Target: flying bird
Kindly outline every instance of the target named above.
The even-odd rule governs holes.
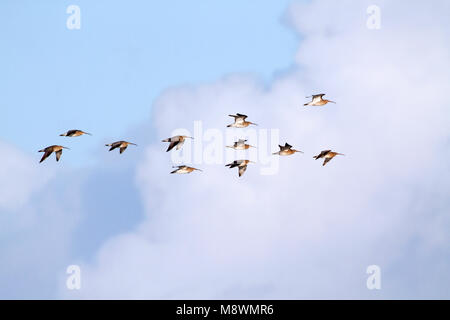
[[[284,146],[280,145],[279,144],[280,151],[273,153],[273,155],[275,155],[286,156],[291,155],[297,152],[303,153],[302,151],[294,149],[292,149],[292,146],[287,143],[286,142]]]
[[[319,155],[312,157],[317,160],[317,159],[324,158],[323,166],[325,166],[331,159],[337,155],[344,155],[344,154],[331,151],[332,150],[323,150],[325,151],[321,151],[321,152]]]
[[[178,174],[186,174],[190,173],[195,170],[199,171],[203,171],[202,170],[195,168],[183,165],[179,165],[181,166],[173,166],[173,168],[177,168],[177,169],[169,173],[173,174],[175,173]]]
[[[70,149],[68,148],[63,146],[57,145],[53,145],[51,146],[50,146],[38,151],[39,152],[44,152],[44,154],[41,159],[40,162],[40,163],[44,161],[47,157],[48,158],[54,151],[56,156],[56,161],[60,161],[59,160],[62,154],[63,149]]]
[[[92,134],[85,132],[81,130],[73,129],[75,130],[70,130],[65,133],[61,134],[60,135],[60,136],[75,137],[83,135],[83,134],[92,135]]]
[[[230,168],[238,167],[239,171],[239,177],[241,177],[243,175],[247,168],[247,165],[250,163],[254,163],[253,161],[247,160],[235,160],[231,163],[224,166],[228,166]]]
[[[232,124],[226,126],[228,127],[243,128],[249,126],[250,124],[254,125],[258,125],[256,124],[245,120],[247,117],[247,115],[245,115],[237,113],[236,115],[230,115],[228,116],[233,117],[235,122]]]
[[[138,145],[130,142],[124,141],[119,141],[109,144],[104,145],[110,147],[109,151],[111,151],[117,148],[120,148],[120,154],[121,154],[125,151],[128,146],[129,145],[133,145],[137,146]]]
[[[194,139],[194,138],[189,136],[185,136],[177,135],[179,136],[175,136],[161,141],[164,142],[170,142],[168,149],[165,151],[167,152],[171,150],[175,147],[176,147],[176,150],[180,150],[184,143],[186,138],[189,138]]]
[[[246,141],[247,143],[247,139],[239,139],[238,141],[234,142],[234,144],[230,146],[226,146],[227,148],[231,148],[237,150],[245,150],[251,148],[249,147],[257,148],[255,147],[245,143]]]
[[[328,102],[335,103],[337,102],[331,101],[332,100],[323,99],[323,96],[326,94],[320,93],[322,94],[318,94],[307,97],[305,98],[311,98],[313,99],[309,102],[304,104],[304,106],[321,106],[327,104]]]

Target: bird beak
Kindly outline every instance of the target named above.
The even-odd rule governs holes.
[[[329,100],[328,101],[328,102],[336,104],[336,102]]]
[[[252,125],[258,126],[258,124],[250,122]]]
[[[60,134],[59,136],[64,136],[64,134]]]
[[[63,148],[70,150],[70,148],[64,147]]]
[[[195,169],[195,170],[203,172],[201,169]]]
[[[248,146],[252,148],[257,148],[257,147],[250,145]]]
[[[84,132],[84,134],[86,134],[92,136],[92,134],[90,133]]]
[[[257,162],[251,161],[248,162],[252,163],[256,163]]]
[[[294,149],[295,152],[303,153],[305,153],[299,150],[296,150]]]
[[[129,144],[137,146],[137,144],[133,143],[129,143]]]

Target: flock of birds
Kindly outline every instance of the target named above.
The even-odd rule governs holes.
[[[170,151],[174,148],[179,151],[187,139],[195,139],[192,137],[179,135],[162,140],[162,142],[170,142],[169,146],[166,152]],[[40,164],[54,152],[58,162],[64,149],[70,149],[60,145],[53,145],[38,151],[44,153],[40,161]],[[238,113],[235,115],[228,115],[234,118],[234,123],[227,125],[227,127],[238,128],[244,128],[250,125],[257,125],[257,124],[246,120],[248,115]],[[247,164],[255,162],[246,159],[242,160],[235,160],[225,166],[231,168],[238,168],[239,178],[243,175],[247,168]],[[304,106],[322,106],[328,103],[335,103],[334,101],[323,99],[324,94],[317,94],[306,98],[312,98],[310,102],[304,104]],[[323,167],[333,158],[337,155],[344,155],[344,154],[328,150],[324,150],[312,158],[317,159],[324,158]],[[129,145],[138,146],[134,143],[125,141],[119,141],[104,145],[110,147],[109,151],[119,148],[120,155],[124,152]],[[272,155],[287,156],[297,153],[303,153],[302,151],[294,149],[286,142],[284,146],[279,145],[280,150]],[[195,171],[202,171],[202,170],[184,165],[172,166],[176,169],[169,173],[173,174],[186,174]],[[238,150],[246,150],[254,147],[246,143],[247,139],[240,139],[232,145],[226,147]],[[92,135],[81,130],[70,130],[64,133],[59,136],[71,137],[77,137],[85,134]]]

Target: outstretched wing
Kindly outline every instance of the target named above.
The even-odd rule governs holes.
[[[323,167],[324,166],[333,158],[325,158],[323,163]]]
[[[185,141],[183,140],[184,141],[179,141],[179,142],[176,147],[176,150],[182,149],[181,148],[183,145]]]
[[[124,147],[120,147],[120,154],[121,154],[126,150],[127,146],[122,146]]]
[[[321,153],[313,158],[317,159],[316,160],[323,157],[331,151],[332,150],[323,150],[325,151],[321,151]]]
[[[67,136],[71,137],[72,136],[78,131],[76,130],[70,130],[67,132]]]
[[[48,150],[46,150],[40,161],[40,163],[42,162],[51,155],[52,151]]]
[[[55,153],[56,157],[56,161],[60,161],[59,160],[62,154],[62,150],[57,151]]]
[[[322,100],[322,97],[326,94],[320,93],[322,94],[317,94],[312,96],[312,102],[314,103],[318,102]]]
[[[123,142],[118,141],[120,142],[116,142],[112,143],[110,148],[109,151],[111,151],[119,147],[122,143]]]
[[[171,150],[181,142],[179,141],[172,141],[169,146],[167,150],[165,151],[167,152]]]
[[[293,147],[287,143],[286,142],[284,147],[287,149],[289,149]]]
[[[247,168],[247,165],[239,167],[239,177],[241,177],[243,175]]]

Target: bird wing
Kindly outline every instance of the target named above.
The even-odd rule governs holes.
[[[238,166],[240,163],[236,160],[234,161],[233,162],[226,165],[227,166],[229,166],[229,168],[233,168]]]
[[[122,143],[122,141],[117,141],[119,142],[115,142],[110,145],[112,147],[108,150],[111,151],[119,147]]]
[[[52,151],[50,150],[45,150],[44,154],[41,159],[40,162],[40,163],[44,161],[45,159],[51,155]]]
[[[287,143],[286,142],[284,147],[287,149],[289,149],[293,147]]]
[[[240,123],[244,122],[247,117],[247,115],[242,114],[238,113],[234,116],[233,116],[235,119],[235,123]]]
[[[328,154],[328,152],[332,151],[330,150],[323,150],[325,151],[321,151],[321,153],[319,155],[315,156],[315,158],[316,160],[323,157]]]
[[[78,131],[76,130],[70,130],[67,132],[67,136],[69,136],[69,137],[76,133]]]
[[[55,153],[56,157],[56,161],[60,161],[59,160],[62,154],[62,150],[57,151]]]
[[[127,148],[127,146],[122,146],[124,147],[120,147],[120,154],[122,154]]]
[[[317,95],[313,95],[312,98],[312,102],[318,102],[322,100],[322,97],[326,94],[315,94]]]
[[[324,166],[333,158],[325,158],[323,163],[323,167]]]
[[[247,168],[247,165],[243,165],[245,166],[240,166],[239,169],[239,177],[241,177],[243,175]]]
[[[181,148],[183,145],[185,141],[183,140],[184,141],[179,141],[176,147],[176,150],[182,149]]]
[[[179,141],[172,141],[169,146],[167,150],[165,151],[167,152],[171,150],[181,142]]]

